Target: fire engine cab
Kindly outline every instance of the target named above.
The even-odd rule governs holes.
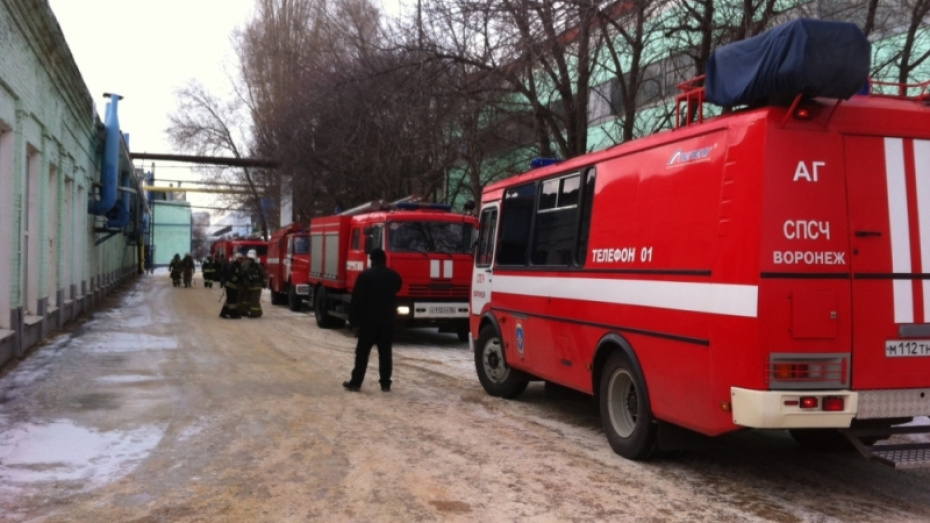
[[[236,253],[246,256],[249,250],[255,250],[260,261],[263,265],[267,265],[268,242],[259,239],[233,238],[229,238],[215,241],[211,247],[211,254],[215,257],[221,254],[228,260],[231,260]]]
[[[893,87],[868,81],[870,44],[853,24],[800,20],[715,51],[702,87],[691,86],[678,98],[678,128],[534,170],[488,186],[483,192],[471,295],[471,333],[478,379],[489,394],[513,399],[532,381],[545,380],[595,396],[608,442],[618,454],[631,459],[647,459],[662,442],[661,436],[682,427],[711,436],[746,428],[788,430],[799,444],[819,448],[853,444],[864,456],[895,467],[920,467],[930,461],[926,443],[902,444],[900,434],[930,431],[920,424],[930,412],[930,85]],[[705,119],[705,101],[733,109]],[[892,436],[892,444],[875,444]]]
[[[278,230],[273,233],[268,243],[268,250],[266,267],[268,274],[268,286],[270,290],[272,303],[277,305],[286,304],[293,311],[299,311],[303,303],[309,296],[309,286],[307,282],[309,267],[309,232],[299,224],[294,223]]]
[[[321,328],[341,327],[348,319],[352,292],[359,274],[370,265],[368,253],[378,246],[387,254],[387,265],[402,275],[403,285],[397,296],[397,319],[405,327],[436,326],[443,332],[456,332],[462,341],[467,340],[469,324],[468,296],[472,262],[472,246],[477,219],[474,215],[453,213],[448,205],[422,202],[389,202],[376,201],[330,216],[312,219],[310,223],[310,260],[309,281],[316,320]]]

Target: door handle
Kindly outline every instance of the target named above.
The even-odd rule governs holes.
[[[879,231],[866,231],[855,231],[854,235],[859,238],[870,237],[879,237],[883,234]]]

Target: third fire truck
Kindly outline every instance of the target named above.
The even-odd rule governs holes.
[[[293,311],[300,311],[303,303],[309,296],[308,274],[309,270],[309,234],[303,226],[295,223],[274,232],[268,243],[267,261],[268,283],[272,303],[277,305],[286,304]]]
[[[455,332],[463,342],[468,336],[468,298],[474,233],[477,219],[472,215],[453,213],[448,205],[417,202],[388,203],[379,201],[363,205],[336,215],[312,219],[310,223],[311,257],[309,279],[317,324],[323,328],[342,326],[348,318],[352,292],[359,274],[369,266],[368,254],[374,247],[382,248],[387,254],[387,265],[399,273],[404,281],[398,296],[398,320],[402,326],[437,326],[442,332]]]
[[[930,83],[888,89],[869,80],[870,44],[854,24],[800,20],[715,52],[702,87],[691,88],[679,98],[679,128],[534,170],[484,188],[470,304],[476,368],[481,385],[493,396],[517,397],[533,379],[549,381],[596,396],[607,440],[616,452],[631,459],[649,458],[665,434],[682,427],[710,436],[747,428],[788,430],[800,444],[813,447],[854,446],[867,457],[898,467],[919,467],[930,460],[927,443],[875,444],[906,433],[926,432],[930,408]],[[704,99],[737,110],[701,119]]]

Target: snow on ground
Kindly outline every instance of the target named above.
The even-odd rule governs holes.
[[[178,340],[172,337],[156,336],[135,332],[139,326],[148,324],[151,313],[142,295],[131,293],[122,297],[119,307],[96,312],[93,319],[78,327],[79,334],[64,333],[51,338],[0,379],[0,507],[9,508],[20,497],[41,493],[44,485],[63,482],[73,482],[75,490],[88,491],[125,476],[155,448],[163,436],[165,428],[156,426],[142,426],[127,430],[113,430],[103,431],[80,424],[79,411],[50,419],[42,419],[29,414],[40,400],[35,397],[38,390],[45,390],[63,369],[81,363],[92,364],[99,355],[146,351],[161,351],[178,349]],[[104,386],[132,385],[152,380],[152,376],[137,374],[121,374],[98,377],[93,380]]]
[[[86,483],[86,488],[93,488],[120,478],[127,473],[155,447],[163,435],[163,430],[153,426],[130,431],[115,431],[101,432],[76,425],[72,420],[58,419],[44,422],[21,422],[4,429],[0,437],[0,493],[14,493],[31,483],[80,480]]]

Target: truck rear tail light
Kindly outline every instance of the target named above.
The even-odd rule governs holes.
[[[805,396],[800,398],[800,408],[805,409],[815,409],[819,406],[819,402],[817,397],[811,396]]]
[[[848,365],[849,357],[848,353],[828,354],[798,354],[774,353],[770,355],[766,371],[766,379],[770,389],[812,389],[845,388],[848,382]]]
[[[822,403],[822,409],[825,411],[843,411],[845,406],[844,405],[844,398],[837,396],[828,396],[823,398]]]

